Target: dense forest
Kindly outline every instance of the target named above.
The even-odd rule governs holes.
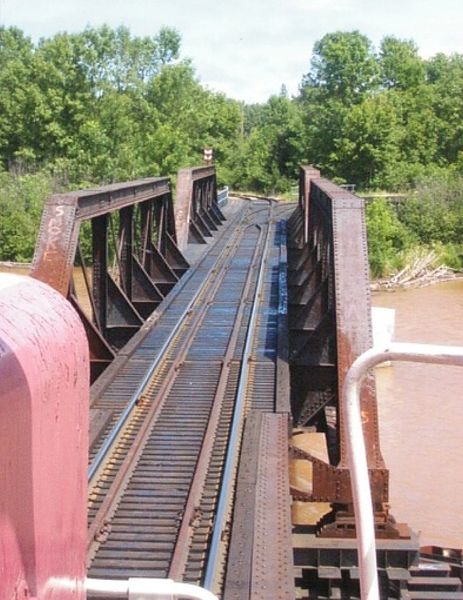
[[[181,57],[181,36],[173,29],[163,28],[154,36],[140,38],[122,26],[115,30],[105,26],[75,34],[61,33],[35,44],[18,28],[0,28],[0,260],[30,260],[43,199],[53,191],[145,176],[174,175],[178,168],[200,163],[203,146],[213,146],[219,180],[237,190],[287,194],[295,185],[299,163],[309,162],[340,183],[354,183],[358,190],[394,190],[408,193],[412,198],[397,208],[379,200],[368,207],[372,272],[377,275],[399,268],[407,251],[417,246],[440,247],[451,266],[461,266],[460,252],[463,205],[463,55],[437,55],[428,60],[421,59],[414,41],[385,37],[377,50],[360,32],[338,32],[327,34],[315,44],[297,96],[290,98],[284,88],[263,104],[248,105],[202,87],[190,60]]]

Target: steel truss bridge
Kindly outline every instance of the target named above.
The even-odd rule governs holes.
[[[89,410],[89,438],[78,452],[88,507],[74,509],[87,517],[86,529],[76,517],[74,548],[61,548],[61,556],[74,551],[86,557],[85,575],[93,579],[166,578],[204,586],[225,600],[360,598],[359,571],[347,439],[339,404],[346,373],[355,359],[372,346],[371,309],[363,200],[323,178],[314,167],[301,167],[298,203],[251,197],[219,200],[214,166],[180,170],[174,199],[169,178],[154,178],[52,196],[44,208],[31,277],[49,285],[74,307],[85,332],[90,354],[85,374],[91,380],[90,396],[83,407],[82,394],[74,399],[81,413]],[[361,407],[374,514],[381,598],[463,598],[461,553],[431,548],[420,552],[419,537],[405,524],[395,522],[389,506],[389,474],[381,453],[374,377],[370,376],[361,390]],[[58,598],[39,593],[40,572],[34,572],[37,598]],[[62,437],[64,444],[76,435],[72,422]],[[57,476],[53,484],[56,491],[67,484]],[[72,466],[65,464],[55,472],[67,473]],[[21,510],[12,521],[21,524]],[[62,593],[61,598],[84,598]],[[75,565],[77,579],[83,568]]]

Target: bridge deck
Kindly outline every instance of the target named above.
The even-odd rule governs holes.
[[[283,590],[280,598],[293,598],[291,542],[288,486],[285,466],[289,409],[288,366],[284,356],[286,345],[286,238],[282,222],[294,206],[274,205],[264,200],[230,205],[227,221],[212,243],[186,255],[196,265],[185,275],[135,337],[92,388],[91,467],[89,502],[89,576],[123,578],[135,576],[168,577],[200,583],[209,576],[215,589],[222,587],[225,570],[230,597],[244,598],[243,585],[256,597],[276,581]],[[230,569],[225,567],[232,514],[233,481],[225,499],[221,497],[228,460],[232,466],[230,474],[239,473],[235,510],[255,514],[255,526],[240,535],[241,519],[238,526],[231,525],[232,544]],[[131,399],[134,406],[100,465],[93,466]],[[236,568],[236,553],[245,541],[254,558],[243,583],[241,570]],[[253,447],[252,456],[238,456],[242,428],[247,421],[246,445]],[[214,539],[214,528],[219,528],[218,563],[212,568],[209,548]],[[249,492],[247,466],[250,460],[258,485]],[[235,452],[228,448],[236,424],[237,432]],[[261,569],[269,559],[280,566],[278,570]],[[257,413],[264,413],[257,427],[253,426]],[[224,505],[223,518],[215,515]],[[242,413],[235,412],[242,401]],[[275,543],[267,544],[269,534]],[[276,519],[267,520],[272,511]]]

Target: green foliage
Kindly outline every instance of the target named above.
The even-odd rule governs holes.
[[[437,242],[445,244],[449,243],[458,244],[463,242],[463,177],[459,175],[448,174],[444,177],[425,177],[418,184],[414,195],[399,206],[399,217],[406,227],[413,231],[419,240],[423,243],[429,244]]]
[[[366,212],[367,221],[368,241],[369,259],[371,272],[374,277],[389,275],[402,266],[402,259],[400,253],[410,246],[413,241],[413,234],[402,224],[397,215],[393,206],[384,199],[377,199],[368,204]]]
[[[300,162],[317,164],[324,175],[340,182],[355,183],[359,189],[411,190],[411,199],[397,208],[374,204],[369,207],[370,249],[375,274],[395,268],[414,244],[437,245],[453,264],[458,264],[463,225],[462,201],[463,175],[463,55],[437,55],[429,60],[420,59],[415,42],[386,36],[376,53],[369,39],[357,31],[328,33],[316,42],[297,98],[289,98],[285,88],[262,104],[246,105],[202,87],[190,62],[180,56],[180,33],[164,27],[152,36],[134,37],[127,28],[102,26],[74,34],[62,33],[34,44],[19,29],[0,27],[0,169],[38,174],[11,180],[1,173],[0,243],[3,259],[30,259],[42,199],[58,175],[63,186],[73,188],[152,175],[173,175],[179,168],[202,162],[202,148],[213,146],[219,181],[237,188],[272,194],[289,192],[295,183]]]
[[[389,35],[382,40],[378,54],[374,54],[370,41],[358,32],[337,32],[325,36],[315,44],[309,73],[302,79],[300,102],[306,131],[305,153],[311,162],[317,164],[325,174],[356,184],[358,188],[384,187],[395,190],[413,186],[417,180],[428,172],[460,165],[463,148],[463,55],[439,55],[427,61],[420,58],[415,43],[411,40],[401,40]]]
[[[442,244],[437,242],[432,246],[437,252],[441,263],[452,269],[458,270],[462,270],[463,266],[463,244],[459,243],[450,243]]]
[[[383,86],[387,88],[391,88],[403,90],[409,90],[425,83],[425,67],[424,62],[418,55],[418,49],[413,40],[400,40],[392,36],[386,36],[381,43],[379,57],[379,67]]]
[[[348,105],[362,100],[366,94],[376,87],[378,74],[378,65],[374,55],[372,45],[368,38],[357,31],[351,32],[339,32],[326,34],[323,38],[315,43],[311,63],[311,70],[303,82],[303,86],[313,87],[322,92],[322,96],[334,98]]]
[[[336,166],[336,174],[344,178],[348,181],[362,181],[364,185],[370,188],[380,187],[386,178],[393,175],[395,167],[400,160],[400,156],[397,144],[397,116],[393,105],[387,95],[378,95],[366,99],[361,103],[354,106],[345,116],[343,123],[342,134],[335,138]],[[380,178],[379,173],[384,174]]]
[[[29,262],[32,257],[38,232],[43,205],[46,198],[51,194],[53,187],[53,179],[45,174],[16,176],[8,173],[0,173],[0,260],[5,261]]]
[[[301,112],[299,106],[285,95],[272,96],[265,105],[255,106],[243,114],[241,142],[239,146],[239,162],[235,171],[235,176],[231,183],[237,189],[253,189],[273,194],[279,191],[286,191],[290,188],[297,176],[299,165],[303,159],[303,126]],[[247,131],[246,137],[243,131]]]
[[[226,161],[235,149],[239,130],[240,114],[238,103],[200,87],[189,61],[179,61],[180,36],[174,29],[162,28],[154,37],[133,37],[127,28],[121,27],[115,30],[104,26],[99,28],[89,28],[78,34],[63,33],[40,41],[36,47],[16,29],[0,28],[0,162],[6,169],[18,162],[34,168],[45,166],[49,169],[66,170],[69,180],[77,184],[81,181],[107,182],[145,175],[171,174],[180,167],[200,161],[204,144],[215,147],[218,160]]]
[[[447,172],[436,175],[427,175],[418,181],[416,189],[412,191],[407,199],[394,205],[385,200],[375,200],[367,206],[367,226],[370,264],[372,275],[376,277],[389,275],[414,261],[420,254],[429,253],[431,249],[437,254],[439,263],[455,269],[461,269],[463,265],[463,176]]]
[[[163,28],[152,37],[135,37],[124,26],[114,30],[104,25],[75,34],[60,33],[35,45],[17,29],[0,27],[0,167],[15,172],[40,174],[10,179],[7,174],[1,176],[0,239],[2,260],[30,260],[43,201],[50,189],[48,182],[60,178],[64,187],[76,188],[145,176],[172,175],[181,167],[201,163],[203,146],[213,146],[219,166],[219,178],[230,178],[234,169],[233,155],[237,153],[241,119],[240,103],[205,89],[200,85],[189,61],[180,60],[180,36],[174,29]]]

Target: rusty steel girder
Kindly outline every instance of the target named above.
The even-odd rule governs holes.
[[[116,351],[121,348],[139,328],[187,269],[189,265],[178,248],[169,178],[150,178],[138,181],[115,184],[99,188],[54,195],[47,202],[44,209],[33,261],[32,276],[48,284],[70,300],[80,314],[89,340],[93,381],[113,359]],[[73,276],[76,263],[81,269],[85,292],[79,293]]]
[[[299,209],[303,218],[302,238],[301,240],[303,244],[307,244],[309,237],[309,202],[310,184],[311,180],[320,178],[320,171],[312,166],[306,166],[300,169],[299,184],[299,192],[298,203]]]
[[[205,238],[211,237],[218,227],[225,219],[217,203],[217,189],[215,167],[211,166],[199,167],[182,169],[178,172],[175,208],[175,219],[179,248],[183,251],[189,243],[207,243]]]
[[[327,180],[320,178],[317,170],[312,167],[303,167],[301,171],[299,204],[288,223],[290,253],[288,266],[290,353],[293,416],[299,426],[315,426],[326,433],[330,464],[305,456],[313,464],[313,488],[309,500],[333,503],[335,514],[342,515],[342,519],[334,518],[319,534],[337,537],[352,535],[353,519],[352,498],[347,460],[347,443],[339,403],[339,398],[347,371],[355,359],[372,345],[371,308],[367,243],[363,200]],[[398,537],[397,529],[389,522],[387,505],[389,496],[388,473],[380,450],[377,403],[374,379],[370,374],[362,388],[361,407],[373,499],[382,537]]]

